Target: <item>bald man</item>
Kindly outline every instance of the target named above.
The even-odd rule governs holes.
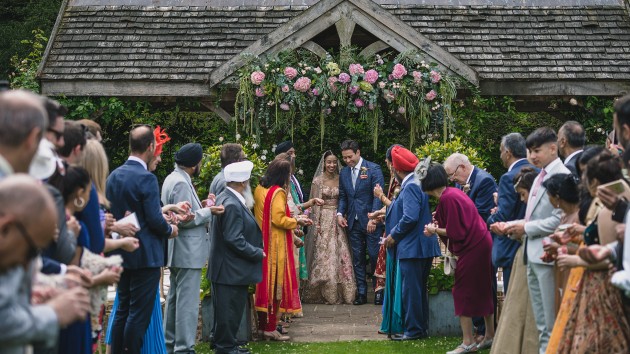
[[[52,198],[46,189],[29,176],[19,174],[7,177],[0,181],[0,319],[0,354],[24,353],[26,344],[51,347],[56,343],[59,329],[79,319],[84,319],[89,309],[89,296],[87,290],[80,287],[65,291],[61,291],[43,304],[35,305],[30,304],[33,267],[33,261],[38,255],[41,249],[51,242],[55,234],[57,214]]]
[[[42,97],[26,91],[17,90],[15,91],[7,91],[0,94],[0,178],[15,173],[27,173],[31,162],[38,148],[40,140],[48,127],[47,116]]]

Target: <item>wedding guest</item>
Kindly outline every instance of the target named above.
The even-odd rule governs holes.
[[[419,181],[414,177],[414,171],[419,162],[417,157],[410,151],[401,146],[397,146],[392,149],[392,171],[401,186],[400,192],[392,204],[386,218],[387,238],[383,241],[387,248],[395,248],[394,253],[398,262],[401,281],[402,314],[404,333],[391,339],[401,341],[420,339],[428,336],[429,305],[428,300],[427,284],[433,258],[441,255],[436,236],[422,237],[424,226],[431,222],[431,211],[429,205],[429,196],[422,192]]]
[[[576,177],[580,178],[581,176],[577,175],[576,166],[578,162],[586,141],[585,131],[582,125],[575,121],[567,121],[562,125],[558,131],[558,152],[560,156],[564,158],[564,164]]]
[[[515,353],[526,354],[535,354],[539,352],[539,346],[534,315],[532,309],[528,290],[524,291],[527,287],[527,270],[524,260],[524,248],[520,242],[515,256],[511,272],[511,285],[507,290],[496,333],[490,353],[495,354],[511,354]],[[529,192],[539,171],[533,167],[523,167],[513,178],[513,187],[522,203],[526,203],[529,197]],[[505,228],[510,221],[506,222],[498,222],[491,225],[497,232],[509,239],[512,235],[504,234]]]
[[[460,153],[454,153],[447,158],[443,165],[450,180],[456,183],[456,187],[460,188],[474,203],[481,217],[486,223],[490,215],[492,210],[495,206],[494,195],[497,191],[497,186],[492,176],[487,172],[473,165],[470,161],[468,157]],[[473,322],[477,336],[476,340],[481,341],[485,333],[484,319],[480,317],[474,317]],[[495,312],[497,308],[497,290],[496,271],[492,273],[493,279],[491,284],[493,293],[493,301]],[[496,237],[492,235],[493,239]]]
[[[248,349],[238,348],[237,332],[246,308],[249,284],[261,282],[262,278],[262,261],[266,255],[263,251],[263,238],[258,224],[250,209],[253,205],[254,200],[249,183],[253,167],[253,163],[249,161],[231,163],[224,168],[224,175],[226,186],[226,190],[217,196],[217,203],[224,206],[225,210],[223,215],[216,216],[213,225],[213,237],[208,268],[209,278],[212,282],[213,299],[216,308],[221,310],[215,314],[216,327],[213,341],[216,346],[216,353],[249,353]]]
[[[339,226],[347,229],[353,256],[353,266],[357,288],[357,296],[353,304],[362,305],[367,303],[366,256],[366,249],[369,256],[372,271],[376,268],[381,232],[381,228],[368,225],[368,213],[380,210],[382,205],[380,201],[373,196],[373,190],[376,185],[384,185],[384,179],[379,165],[362,159],[359,144],[352,140],[345,140],[341,145],[342,156],[346,166],[340,171],[339,203],[337,215],[337,221]]]
[[[293,313],[300,311],[298,299],[294,298],[296,292],[297,282],[294,254],[292,250],[293,237],[292,232],[296,227],[312,224],[308,218],[291,218],[287,205],[287,196],[284,188],[288,188],[290,181],[291,163],[283,156],[278,156],[269,165],[254,192],[254,212],[257,221],[262,230],[264,251],[267,256],[263,261],[262,270],[262,281],[257,284],[256,288],[255,303],[256,309],[259,313],[259,329],[263,331],[264,338],[268,340],[285,341],[291,339],[277,331],[279,313]]]
[[[487,222],[493,235],[492,261],[496,272],[500,266],[502,270],[503,282],[503,294],[508,292],[509,284],[513,262],[517,251],[520,246],[519,242],[504,236],[496,226],[492,228],[492,224],[522,219],[525,215],[526,204],[521,201],[517,192],[514,187],[514,177],[519,174],[523,168],[530,168],[534,167],[526,160],[527,154],[525,140],[520,133],[511,133],[504,136],[501,141],[500,148],[500,157],[504,167],[508,169],[506,173],[502,175],[499,181],[498,194],[498,201],[496,211],[488,217]]]
[[[61,149],[65,145],[64,134],[65,125],[64,120],[64,116],[68,113],[68,109],[55,100],[48,98],[44,98],[44,105],[47,112],[48,122],[48,127],[44,135],[47,141],[51,143],[56,149]]]
[[[539,350],[541,354],[545,353],[550,334],[555,320],[555,278],[552,264],[544,263],[541,258],[543,252],[542,239],[552,233],[560,223],[561,210],[553,205],[545,188],[541,184],[555,173],[570,173],[559,158],[557,150],[557,136],[551,128],[545,127],[536,130],[527,137],[526,144],[529,151],[529,158],[533,165],[541,169],[530,192],[524,220],[512,223],[507,227],[506,232],[517,239],[525,238],[525,249],[528,272],[528,286],[533,309],[539,334]]]
[[[226,166],[232,163],[243,161],[246,157],[240,144],[232,143],[227,143],[222,146],[220,153],[221,170],[213,179],[209,189],[211,194],[218,196],[224,190],[225,186],[225,182],[223,173]]]
[[[54,238],[57,215],[54,203],[48,191],[37,180],[25,175],[19,174],[12,176],[8,176],[0,180],[0,227],[4,232],[0,246],[0,312],[0,354],[16,354],[26,352],[26,347],[32,345],[42,348],[54,348],[58,337],[59,329],[86,317],[89,310],[90,300],[87,290],[80,286],[67,290],[48,291],[48,296],[43,297],[41,303],[34,304],[30,301],[33,291],[34,261],[39,251],[46,246]],[[2,95],[0,95],[0,123],[6,113]]]
[[[102,130],[100,124],[99,124],[93,120],[89,119],[81,119],[76,122],[85,126],[90,136],[90,138],[92,138],[101,143],[103,139],[102,134]]]
[[[112,351],[117,354],[125,350],[136,353],[141,351],[144,335],[150,322],[154,302],[145,300],[154,298],[160,276],[160,267],[164,266],[164,242],[169,237],[176,237],[178,233],[177,226],[168,224],[162,215],[159,197],[159,188],[156,176],[148,171],[147,167],[154,160],[155,138],[151,127],[143,125],[133,128],[129,134],[130,156],[127,162],[112,172],[108,178],[106,196],[112,203],[112,214],[117,219],[122,218],[127,211],[135,212],[140,226],[140,231],[136,234],[142,246],[133,253],[114,251],[121,254],[124,260],[124,271],[118,286],[119,306],[112,329]]]
[[[344,230],[336,223],[336,213],[339,195],[339,178],[340,164],[338,159],[332,151],[328,150],[322,155],[313,179],[310,192],[310,198],[322,199],[324,205],[320,206],[316,204],[311,207],[310,217],[313,222],[306,237],[306,246],[309,278],[303,290],[304,302],[313,303],[340,304],[351,304],[357,291],[352,266],[352,257],[348,240]]]
[[[426,236],[438,235],[442,241],[457,258],[453,291],[453,296],[455,307],[455,315],[459,317],[463,335],[463,342],[448,354],[466,353],[476,351],[478,347],[487,348],[491,346],[494,335],[494,308],[492,296],[493,267],[491,261],[492,239],[485,223],[472,200],[457,188],[448,187],[448,176],[443,166],[439,165],[433,165],[428,168],[425,178],[421,181],[423,191],[439,201],[434,216],[435,222],[427,224],[424,232]],[[485,334],[483,339],[478,345],[473,337],[473,327],[472,320],[473,316],[483,316],[485,324]]]

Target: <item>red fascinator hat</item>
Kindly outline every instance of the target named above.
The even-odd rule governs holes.
[[[154,134],[156,145],[155,152],[154,150],[154,155],[155,157],[159,156],[162,152],[163,144],[171,140],[171,139],[164,130],[162,130],[160,126],[157,126],[154,130]]]

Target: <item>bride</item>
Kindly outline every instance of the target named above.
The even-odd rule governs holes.
[[[343,229],[337,225],[336,216],[339,194],[339,172],[341,167],[337,157],[329,150],[323,154],[312,182],[311,193],[311,198],[320,198],[324,200],[324,206],[313,206],[311,214],[313,225],[309,228],[306,240],[306,247],[309,277],[304,290],[304,302],[315,303],[338,304],[342,303],[351,304],[355,298],[356,289],[350,247],[347,238]]]

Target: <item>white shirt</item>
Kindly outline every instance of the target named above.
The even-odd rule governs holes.
[[[411,173],[410,173],[402,180],[401,185],[401,186],[404,185],[404,184],[406,181],[414,176],[414,172]]]
[[[568,156],[565,159],[563,163],[565,164],[574,156],[582,152],[583,150],[581,149],[579,150],[578,150],[572,153]]]
[[[361,156],[357,164],[354,168],[359,169],[360,169],[361,166],[363,162],[363,158]],[[352,173],[352,168],[351,171]]]
[[[471,177],[473,172],[474,172],[474,166],[471,165],[472,168],[470,173],[467,179],[465,184],[469,184],[470,180]]]
[[[138,162],[143,166],[145,170],[149,170],[148,169],[146,162],[139,158],[135,156],[129,156],[128,159],[129,160]]]
[[[225,187],[225,188],[233,193],[239,200],[244,206],[246,206],[246,202],[244,196],[243,198],[242,194],[232,188],[228,186]]]
[[[522,159],[519,159],[511,164],[508,169],[508,172],[510,172],[517,163],[523,160],[527,160],[524,158],[520,158]]]

